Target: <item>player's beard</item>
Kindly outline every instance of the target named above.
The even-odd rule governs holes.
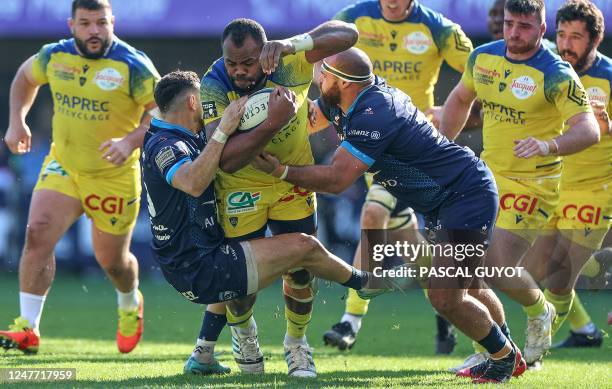
[[[568,50],[561,51],[559,54],[563,59],[571,63],[567,58],[570,57],[576,59],[574,64],[572,66],[575,71],[579,73],[585,70],[590,64],[591,57],[590,55],[594,48],[594,44],[590,42],[588,46],[583,55],[579,57],[575,52]]]
[[[338,85],[339,84],[334,84],[326,91],[322,91],[321,96],[322,99],[324,103],[328,106],[332,107],[339,106],[341,98],[340,93],[340,89]]]
[[[252,93],[257,90],[258,90],[264,87],[265,74],[262,72],[255,77],[239,77],[239,78],[231,76],[230,77],[232,83],[234,88],[239,95],[247,95]],[[237,81],[245,82],[249,85],[246,87],[242,87],[238,86]]]
[[[106,52],[110,44],[110,40],[106,40],[99,38],[90,38],[87,40],[81,40],[75,36],[74,38],[77,46],[79,50],[83,57],[90,59],[98,59],[102,57]],[[87,47],[87,43],[96,40],[100,42],[100,49],[95,52],[90,51]]]
[[[527,53],[535,48],[538,41],[537,36],[534,40],[530,41],[526,41],[518,40],[514,41],[510,40],[506,42],[507,50],[512,54],[518,55]]]

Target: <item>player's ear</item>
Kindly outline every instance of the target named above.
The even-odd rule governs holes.
[[[190,95],[189,96],[188,102],[189,108],[190,110],[195,111],[198,109],[198,105],[199,103],[196,95],[192,94]]]
[[[71,17],[70,16],[67,20],[67,24],[70,30],[71,34],[75,35],[74,34],[74,19]]]

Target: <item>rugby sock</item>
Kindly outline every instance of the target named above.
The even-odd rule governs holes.
[[[227,316],[224,314],[217,314],[212,312],[206,311],[203,319],[202,326],[200,331],[199,338],[213,343],[217,341],[220,334],[227,322]]]
[[[509,328],[506,323],[503,323],[500,327],[500,329],[506,338],[511,341],[512,340],[511,337]]]
[[[196,342],[196,346],[191,356],[200,363],[206,364],[210,364],[214,362],[214,348],[217,341],[209,341],[199,338]]]
[[[502,332],[500,328],[496,323],[492,323],[492,327],[488,335],[484,338],[478,341],[478,342],[489,354],[493,354],[497,353],[503,349],[506,344],[507,339]]]
[[[239,334],[247,336],[256,333],[257,326],[253,317],[253,308],[251,307],[245,314],[238,316],[234,316],[230,310],[226,308],[227,321],[227,325],[236,328]]]
[[[361,327],[362,320],[362,316],[358,316],[350,313],[344,313],[340,321],[343,322],[347,322],[351,325],[352,331],[356,334],[357,334]]]
[[[305,337],[305,333],[308,325],[312,317],[312,311],[304,314],[299,314],[292,311],[285,305],[285,317],[287,321],[287,327],[285,340],[289,337],[296,339],[294,340],[300,339]]]
[[[572,331],[578,334],[589,335],[596,331],[597,329],[596,325],[592,322],[590,322],[585,325],[584,326]]]
[[[362,316],[366,314],[368,310],[369,302],[371,300],[367,300],[360,298],[354,289],[348,288],[348,297],[346,301],[346,306],[345,313],[356,316]]]
[[[351,276],[346,282],[342,283],[342,285],[352,289],[359,290],[366,286],[369,279],[368,273],[357,269],[353,267]]]
[[[567,319],[570,325],[572,331],[576,333],[586,333],[581,331],[590,324],[592,324],[592,320],[590,316],[582,304],[580,299],[578,295],[575,295],[573,303],[569,313]]]
[[[298,345],[307,345],[306,335],[298,338],[285,334],[284,342],[284,346],[289,347],[287,346]]]
[[[591,256],[587,262],[584,266],[580,274],[590,278],[596,277],[600,273],[601,269],[601,267],[599,263],[595,258],[592,254]]]
[[[552,325],[552,334],[554,335],[558,330],[566,319],[569,312],[571,308],[572,303],[575,294],[573,290],[569,294],[565,295],[558,295],[551,292],[550,290],[546,289],[545,292],[546,300],[550,302],[555,307],[556,311],[556,315]]]
[[[20,305],[20,314],[23,318],[27,319],[30,325],[35,332],[38,332],[40,322],[46,296],[35,295],[29,293],[21,292],[19,293]]]
[[[535,318],[546,313],[546,300],[544,295],[540,290],[538,299],[536,303],[530,306],[523,306],[523,310],[529,318]]]
[[[116,289],[117,295],[118,307],[125,311],[130,311],[138,309],[139,302],[138,297],[138,280],[136,285],[130,292],[124,293]]]

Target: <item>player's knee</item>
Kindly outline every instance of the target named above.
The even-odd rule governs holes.
[[[457,295],[457,291],[453,290],[445,289],[430,289],[428,292],[428,296],[431,304],[440,314],[444,315],[455,310],[459,304],[459,300]]]
[[[49,231],[52,227],[49,221],[44,220],[33,222],[28,224],[26,230],[26,237],[25,241],[24,252],[43,249],[48,248],[53,248],[56,242],[52,242],[49,235]]]
[[[363,208],[361,220],[361,227],[364,229],[384,229],[388,220],[390,213],[388,209],[379,204],[371,202],[366,202]]]
[[[298,233],[300,234],[295,234],[296,238],[296,247],[298,252],[302,254],[302,265],[308,265],[316,258],[316,254],[323,251],[323,247],[319,241],[313,236],[302,233]]]
[[[110,252],[101,252],[96,253],[96,258],[99,264],[106,273],[113,275],[118,275],[122,273],[125,269],[129,267],[129,262],[131,258],[131,254],[127,253],[125,254]]]

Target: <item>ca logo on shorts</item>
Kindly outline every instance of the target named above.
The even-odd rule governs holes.
[[[252,211],[257,210],[256,204],[261,198],[261,192],[247,192],[240,191],[236,192],[233,192],[228,195],[226,201],[227,205],[226,210],[227,214],[233,215]]]

